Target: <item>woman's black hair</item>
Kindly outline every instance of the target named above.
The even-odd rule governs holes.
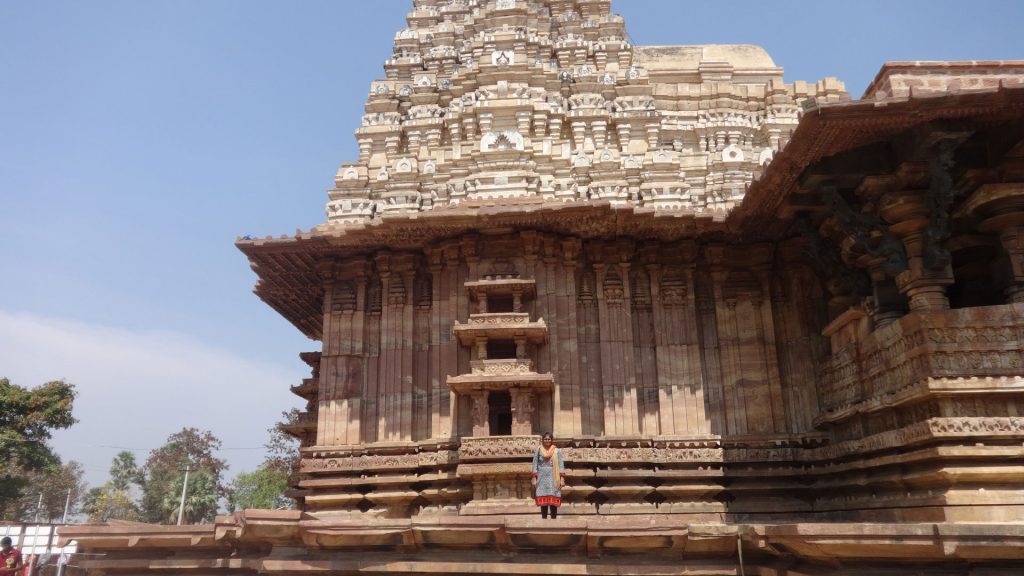
[[[550,432],[543,432],[541,435],[541,437],[542,441],[545,437],[550,438],[553,440],[553,434]]]

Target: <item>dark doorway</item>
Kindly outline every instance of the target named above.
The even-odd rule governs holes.
[[[487,359],[512,359],[516,358],[516,343],[511,340],[488,340],[487,345]]]
[[[489,405],[489,421],[490,435],[495,436],[502,436],[511,435],[512,423],[511,398],[509,392],[492,391],[489,395],[488,403]]]
[[[488,313],[509,313],[514,312],[514,300],[512,294],[494,294],[488,296],[487,303]]]

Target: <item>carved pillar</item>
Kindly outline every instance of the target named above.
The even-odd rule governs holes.
[[[598,286],[598,309],[600,320],[600,361],[604,394],[605,434],[639,434],[636,389],[636,381],[633,351],[631,311],[629,305],[629,262],[621,257],[626,252],[632,252],[632,247],[624,243],[610,248],[612,264],[594,263]]]
[[[442,390],[447,391],[442,365],[442,333],[450,331],[450,326],[443,323],[441,310],[442,294],[443,250],[436,248],[429,248],[426,252],[428,258],[430,277],[432,289],[431,298],[429,347],[430,361],[429,377],[430,381],[430,438],[442,438],[450,435],[450,429],[444,430],[442,426],[442,419],[448,415],[447,394],[442,405]]]
[[[456,242],[443,244],[444,262],[441,285],[441,303],[440,320],[442,328],[440,336],[442,344],[440,353],[439,378],[440,397],[439,404],[443,406],[447,404],[447,414],[444,413],[445,408],[441,407],[440,426],[442,434],[446,437],[457,435],[459,428],[459,422],[456,407],[457,398],[446,385],[447,377],[459,374],[459,355],[462,348],[452,336],[451,328],[458,317],[458,302],[462,285],[459,281],[459,247]]]
[[[738,383],[740,376],[737,372],[740,359],[738,355],[734,316],[737,303],[734,296],[726,297],[724,285],[729,276],[729,271],[723,268],[723,246],[709,246],[705,251],[711,266],[711,275],[713,293],[714,315],[717,321],[716,325],[722,393],[722,412],[724,419],[723,434],[736,434],[746,432],[742,402],[738,398]]]
[[[536,397],[534,393],[528,389],[516,388],[510,389],[513,419],[511,432],[513,436],[524,435],[533,435],[533,423],[536,410]]]
[[[561,349],[559,368],[555,383],[568,397],[570,411],[568,415],[571,426],[565,425],[571,435],[577,436],[583,433],[582,422],[582,410],[581,381],[578,357],[578,325],[576,303],[576,271],[579,266],[578,256],[582,245],[577,238],[561,240],[562,260],[558,282],[557,304],[559,312],[565,320],[559,324],[560,333],[565,335],[557,344]]]
[[[489,391],[477,391],[470,394],[472,404],[472,435],[476,437],[490,436],[489,425]]]
[[[396,262],[396,273],[401,273],[404,291],[401,322],[397,340],[401,361],[397,402],[396,408],[399,420],[398,439],[405,441],[413,441],[413,430],[415,405],[414,400],[414,374],[415,308],[414,295],[415,273],[415,261],[413,255],[405,254],[400,262]]]
[[[577,339],[579,351],[577,360],[580,377],[582,421],[583,433],[591,435],[604,435],[603,386],[600,358],[600,318],[596,296],[598,283],[593,269],[583,268],[578,279],[579,286],[576,301],[578,309],[577,322]]]
[[[397,348],[396,337],[397,325],[401,318],[401,308],[404,304],[404,288],[401,284],[401,276],[394,275],[390,269],[391,255],[387,253],[380,253],[374,257],[382,285],[381,334],[381,352],[379,358],[379,385],[377,397],[378,414],[377,425],[377,441],[386,441],[394,439],[396,424],[394,409],[394,402],[400,379],[400,354]]]
[[[759,339],[762,345],[764,373],[767,381],[767,391],[771,407],[770,428],[776,432],[793,431],[788,429],[785,405],[783,396],[776,338],[776,329],[774,321],[773,307],[771,267],[773,256],[774,247],[765,245],[768,261],[757,268],[757,276],[761,284],[761,293],[755,301],[755,310],[761,314],[757,325]]]
[[[335,265],[333,261],[326,261],[318,264],[317,271],[321,279],[324,291],[322,340],[323,348],[321,359],[321,365],[327,368],[321,375],[318,391],[316,445],[329,445],[332,431],[327,429],[327,423],[333,421],[333,409],[334,383],[330,366],[330,359],[333,343],[331,339],[333,299],[335,280]]]
[[[906,192],[904,193],[889,193],[883,197],[880,208],[880,213],[885,220],[891,223],[889,230],[903,242],[907,256],[907,270],[896,276],[896,283],[901,293],[907,296],[911,311],[936,310],[949,309],[949,304],[945,294],[946,288],[954,282],[952,270],[949,262],[930,265],[926,260],[926,232],[929,226],[929,211],[924,199],[919,193]]]
[[[1008,227],[1002,230],[1000,234],[1000,240],[1009,257],[1011,277],[1010,284],[1005,291],[1008,303],[1024,303],[1024,225]],[[1024,215],[1024,211],[1018,214]]]
[[[979,226],[980,231],[999,234],[1000,243],[1006,252],[1009,262],[1009,285],[1004,289],[1008,304],[1024,302],[1024,183],[997,183],[980,186],[963,205],[962,212],[983,219]]]

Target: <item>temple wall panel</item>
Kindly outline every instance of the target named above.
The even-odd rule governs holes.
[[[780,270],[777,274],[777,281],[772,296],[781,383],[787,418],[787,430],[797,433],[811,431],[813,427],[813,418],[820,412],[816,383],[821,361],[826,355],[827,342],[821,335],[821,327],[826,323],[825,310],[819,304],[825,301],[820,284],[809,269],[791,267]]]
[[[609,435],[686,436],[796,433],[812,431],[817,408],[817,376],[825,342],[819,334],[824,312],[803,303],[821,301],[821,287],[810,269],[729,261],[724,246],[705,247],[709,255],[698,260],[696,245],[647,242],[638,249],[624,240],[579,240],[538,233],[490,237],[464,236],[415,252],[380,252],[371,260],[353,260],[331,280],[324,315],[324,370],[318,395],[318,444],[331,445],[440,439],[473,434],[472,401],[449,391],[447,378],[469,373],[476,349],[453,338],[452,326],[479,312],[466,287],[492,271],[506,268],[537,286],[521,303],[522,312],[545,322],[547,336],[543,342],[526,344],[525,351],[537,373],[552,375],[553,389],[537,395],[533,422],[539,431],[551,429],[560,438]],[[771,253],[760,247],[755,259]]]

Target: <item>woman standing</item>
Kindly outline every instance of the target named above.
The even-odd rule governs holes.
[[[535,489],[535,501],[541,510],[541,516],[546,519],[550,509],[551,519],[557,518],[557,512],[561,502],[561,488],[564,482],[565,475],[561,453],[553,443],[552,433],[544,433],[542,437],[542,445],[535,452],[532,469],[532,484]]]

